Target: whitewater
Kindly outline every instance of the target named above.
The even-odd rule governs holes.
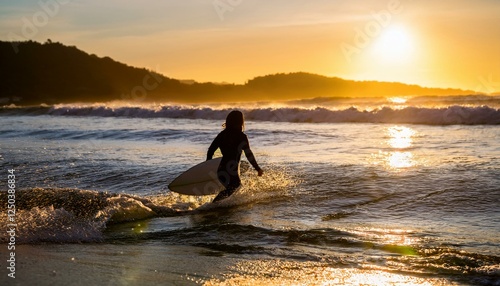
[[[476,124],[495,125],[500,123],[500,96],[472,95],[474,96],[440,96],[381,98],[319,98],[277,103],[273,102],[245,103],[243,109],[248,120],[283,122],[340,123],[345,122],[368,123],[400,123],[433,125]],[[14,114],[68,116],[136,117],[141,118],[179,118],[223,120],[233,106],[240,106],[240,103],[226,104],[189,105],[167,104],[156,104],[152,103],[139,105],[119,102],[108,104],[64,104],[51,106],[19,107],[12,105],[0,109],[0,113],[5,115]]]

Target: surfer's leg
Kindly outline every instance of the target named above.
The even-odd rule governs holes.
[[[226,185],[226,189],[220,192],[215,198],[212,202],[216,202],[224,199],[227,198],[233,194],[238,188],[241,184],[239,177],[233,177],[230,179],[230,183]]]
[[[227,198],[235,192],[235,189],[226,189],[222,191],[215,197],[215,199],[211,202],[216,202],[224,199]]]

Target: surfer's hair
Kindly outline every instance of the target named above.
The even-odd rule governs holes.
[[[223,125],[223,127],[229,130],[234,130],[243,131],[244,129],[244,117],[242,112],[237,110],[233,110],[228,114],[226,118],[226,122]]]

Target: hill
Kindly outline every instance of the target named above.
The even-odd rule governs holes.
[[[0,104],[30,105],[43,103],[48,104],[78,102],[104,102],[116,100],[123,100],[190,103],[201,102],[231,102],[265,100],[291,100],[321,97],[353,97],[421,95],[451,95],[470,94],[475,92],[455,89],[436,89],[398,83],[367,81],[355,81],[306,73],[277,74],[257,77],[242,85],[213,83],[199,83],[195,81],[182,81],[170,78],[146,69],[133,67],[116,61],[108,57],[100,57],[84,52],[73,46],[68,46],[48,40],[45,44],[32,41],[22,42],[0,42],[0,60],[2,64],[0,70]]]

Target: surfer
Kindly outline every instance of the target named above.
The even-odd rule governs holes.
[[[234,110],[229,113],[226,118],[226,122],[223,124],[224,130],[218,134],[208,149],[207,156],[207,160],[212,159],[214,153],[219,147],[223,156],[217,172],[218,179],[223,185],[226,188],[218,194],[213,201],[213,203],[231,196],[241,184],[241,181],[239,175],[239,167],[242,151],[245,152],[245,155],[251,164],[258,173],[258,177],[263,175],[263,171],[256,162],[254,155],[250,148],[247,135],[243,132],[244,128],[244,117],[241,111]]]

